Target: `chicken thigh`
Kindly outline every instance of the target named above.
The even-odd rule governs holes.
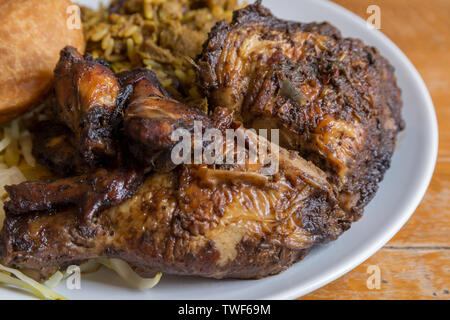
[[[280,145],[286,148],[299,151],[302,156],[312,161],[327,173],[329,181],[339,190],[339,199],[341,206],[348,214],[348,221],[358,220],[364,208],[374,195],[385,172],[389,168],[397,134],[403,129],[404,125],[401,115],[401,98],[394,74],[394,68],[379,53],[375,48],[367,46],[360,40],[343,38],[338,30],[327,23],[314,23],[306,24],[281,20],[275,17],[258,2],[236,12],[231,23],[221,22],[212,31],[202,53],[197,59],[199,82],[207,95],[212,108],[224,107],[234,111],[236,116],[248,128],[276,128],[280,130]]]

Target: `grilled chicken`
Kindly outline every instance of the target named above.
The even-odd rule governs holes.
[[[217,278],[258,278],[280,272],[303,257],[313,245],[336,239],[349,226],[341,222],[344,214],[338,205],[333,188],[326,179],[325,173],[295,153],[279,148],[233,121],[233,113],[219,107],[211,119],[199,110],[191,109],[172,99],[161,86],[151,71],[139,69],[116,75],[122,90],[128,92],[129,98],[125,100],[123,127],[118,129],[125,143],[119,143],[120,169],[100,169],[88,171],[84,175],[47,182],[29,182],[7,187],[11,200],[5,204],[6,217],[0,240],[0,253],[4,264],[17,268],[35,270],[44,278],[68,265],[94,258],[119,258],[125,260],[144,276],[159,270],[169,274],[194,275]],[[223,132],[230,128],[237,129],[244,142],[244,149],[230,148],[226,158],[235,159],[234,163],[184,164],[177,166],[170,162],[170,153],[175,144],[171,136],[176,129],[193,130],[196,120],[204,130],[215,129]],[[42,137],[46,150],[54,143],[66,140],[67,131],[61,129]],[[221,140],[219,147],[225,150],[235,140]],[[142,186],[143,170],[159,171],[151,173]],[[266,145],[267,158],[258,152]],[[210,145],[202,144],[200,148],[205,152]],[[267,169],[273,165],[275,170],[269,175]]]
[[[38,123],[31,128],[33,147],[32,151],[34,156],[38,162],[53,172],[63,177],[74,175],[79,175],[90,170],[89,165],[79,156],[77,148],[75,146],[75,136],[68,127],[60,122],[52,120],[46,120]]]
[[[116,132],[115,138],[119,141],[111,141],[116,147],[116,157],[97,169],[89,167],[77,156],[76,141],[77,135],[65,125],[54,121],[45,121],[37,124],[32,131],[34,136],[34,153],[40,162],[63,176],[84,172],[84,174],[55,181],[26,182],[19,185],[6,187],[11,199],[5,205],[7,214],[14,215],[46,210],[55,211],[65,207],[74,206],[78,208],[84,221],[88,223],[98,213],[112,206],[117,205],[131,197],[142,183],[145,170],[169,171],[175,167],[171,160],[171,148],[177,143],[171,140],[171,133],[178,129],[193,130],[194,121],[198,120],[202,126],[206,124],[211,127],[212,123],[204,112],[191,109],[170,98],[157,79],[153,72],[145,69],[137,69],[119,74],[117,80],[128,97],[122,103],[129,102],[125,114],[125,121],[116,121],[117,127],[110,128],[110,132],[121,131],[118,124],[125,123],[125,137]],[[95,68],[84,70],[84,77],[92,79],[98,75],[98,68],[106,68],[97,64]],[[64,64],[66,60],[64,52],[68,51],[77,54],[70,47],[62,51],[60,65]],[[76,101],[77,97],[73,98],[69,95],[77,93],[73,91],[66,94],[65,100]],[[76,70],[68,70],[66,76],[76,78]],[[85,120],[88,127],[92,119]],[[137,159],[130,154],[130,150],[136,155]],[[96,162],[97,167],[101,164]]]
[[[57,69],[56,88],[60,118],[73,134],[74,143],[65,130],[39,137],[46,144],[41,157],[51,164],[51,148],[58,144],[80,146],[79,152],[91,168],[86,174],[46,184],[29,182],[8,188],[11,200],[6,206],[6,217],[0,237],[0,255],[2,263],[11,267],[37,271],[43,280],[56,271],[92,258],[117,258],[127,261],[141,276],[152,276],[155,272],[216,278],[259,278],[279,273],[304,257],[314,245],[337,239],[361,214],[364,207],[373,196],[390,162],[397,133],[402,129],[400,92],[395,83],[394,70],[378,52],[357,40],[342,38],[338,30],[328,24],[303,24],[278,20],[258,2],[235,13],[232,24],[221,22],[212,31],[201,55],[197,59],[199,81],[215,110],[211,118],[172,99],[150,71],[140,69],[114,75],[101,63],[79,55],[70,48],[65,50]],[[236,159],[244,157],[245,162],[177,165],[169,157],[175,146],[172,135],[178,128],[190,132],[195,131],[195,121],[201,123],[202,129],[236,129],[245,141],[245,149],[231,148],[231,156]],[[281,133],[280,147],[244,128],[279,128]],[[109,155],[118,159],[110,177],[97,159]],[[250,161],[262,144],[275,158]],[[55,154],[54,163],[63,163],[67,156]],[[218,147],[225,149],[232,141],[225,138]],[[268,174],[268,163],[275,164],[278,170]],[[212,144],[203,144],[199,147],[205,152]],[[143,170],[148,175],[140,186]],[[133,175],[136,166],[142,169]]]
[[[213,165],[181,165],[171,172],[151,174],[132,198],[118,206],[106,210],[92,221],[92,228],[86,229],[80,216],[74,209],[68,209],[55,213],[31,213],[24,215],[7,215],[1,236],[0,249],[3,264],[22,269],[37,270],[44,278],[61,268],[97,257],[119,258],[129,262],[142,276],[149,276],[158,270],[168,274],[191,275],[218,278],[259,278],[281,272],[300,259],[316,244],[336,239],[346,228],[339,221],[343,214],[337,205],[332,189],[323,172],[294,153],[281,149],[279,156],[279,172],[271,176],[262,174],[262,166],[249,164],[217,167]],[[258,144],[258,137],[251,132],[247,132],[247,153]]]
[[[176,166],[171,159],[172,148],[178,143],[178,140],[172,139],[175,132],[180,129],[193,133],[195,124],[197,121],[202,130],[213,127],[212,122],[205,113],[197,109],[190,108],[177,101],[173,100],[159,82],[153,72],[146,69],[138,69],[130,71],[126,71],[118,75],[123,87],[132,85],[133,91],[126,108],[124,123],[124,129],[131,152],[147,169],[161,172],[173,170]]]
[[[75,141],[80,157],[87,163],[92,165],[101,160],[115,155],[115,146],[113,140],[113,134],[116,123],[121,110],[123,99],[120,84],[110,69],[106,66],[87,55],[83,57],[75,48],[67,47],[61,51],[61,57],[55,70],[55,93],[58,102],[55,107],[56,113],[61,121],[74,133]]]
[[[92,173],[74,177],[51,181],[44,181],[24,182],[18,185],[4,187],[8,193],[10,200],[6,202],[4,207],[7,215],[17,215],[46,211],[54,212],[72,206],[78,207],[85,222],[93,218],[96,213],[105,209],[119,204],[131,197],[142,183],[144,176],[142,170],[132,169],[118,169],[113,171],[109,171],[105,169],[99,169]]]
[[[19,185],[6,187],[11,199],[4,206],[8,215],[18,215],[33,212],[51,211],[55,212],[63,208],[76,207],[86,225],[98,213],[112,206],[117,205],[131,197],[144,180],[144,170],[139,168],[138,161],[131,156],[121,134],[122,117],[124,104],[133,90],[132,86],[126,85],[121,87],[119,81],[106,65],[87,56],[82,56],[75,48],[67,47],[61,51],[61,57],[55,72],[55,92],[58,102],[55,107],[60,122],[53,120],[40,122],[31,129],[33,136],[33,153],[40,163],[59,175],[66,178],[53,181],[44,181],[26,182]]]
[[[127,169],[118,169],[112,172],[104,169],[99,169],[93,174],[88,176],[87,184],[88,184],[87,190],[82,199],[81,214],[82,212],[83,222],[89,224],[98,212],[100,215],[102,211],[109,208],[120,204],[131,197],[143,183],[144,179],[143,169],[129,168]]]
[[[283,147],[299,151],[301,155],[327,172],[329,181],[338,189],[341,207],[347,212],[349,222],[356,220],[360,217],[366,204],[372,199],[385,172],[389,168],[397,134],[404,126],[401,116],[401,99],[394,75],[394,69],[378,52],[375,48],[366,46],[359,40],[342,38],[339,31],[328,23],[308,24],[284,21],[276,18],[258,2],[236,12],[231,23],[221,22],[212,31],[201,55],[197,59],[199,81],[208,97],[211,107],[224,107],[234,111],[238,119],[242,120],[247,128],[280,128],[280,143]]]
[[[55,211],[58,209],[66,207],[70,205],[75,205],[81,201],[88,188],[87,175],[74,177],[52,181],[36,181],[24,182],[18,185],[6,186],[5,188],[9,196],[10,200],[6,202],[4,208],[7,215],[15,215],[26,214],[31,212],[48,211]]]

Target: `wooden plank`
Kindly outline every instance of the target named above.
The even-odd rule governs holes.
[[[418,249],[411,249],[394,248],[390,249],[383,249],[363,264],[346,275],[323,288],[302,298],[306,300],[317,299],[399,299],[441,299],[446,300],[450,299],[450,251],[444,248]],[[373,273],[368,271],[368,266],[379,266],[381,278],[380,289],[369,289],[367,284],[369,278]]]

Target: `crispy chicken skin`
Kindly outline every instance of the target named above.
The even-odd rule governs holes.
[[[4,205],[6,215],[16,215],[27,214],[31,212],[41,212],[45,211],[56,212],[61,209],[71,206],[78,207],[84,222],[89,222],[96,214],[107,208],[120,204],[132,196],[143,182],[144,176],[142,170],[129,168],[130,169],[118,169],[112,170],[98,169],[94,172],[78,176],[51,181],[40,181],[24,182],[20,184],[12,186],[6,186],[5,188],[10,198]]]
[[[202,53],[197,59],[199,82],[204,89],[212,107],[225,107],[234,111],[238,119],[242,120],[247,128],[280,128],[280,145],[295,150],[328,173],[329,179],[339,192],[341,206],[348,214],[348,222],[359,219],[364,208],[374,195],[385,171],[389,168],[397,134],[404,126],[401,116],[401,99],[394,75],[394,69],[378,52],[375,48],[366,46],[359,40],[342,38],[339,31],[327,23],[315,24],[305,24],[277,19],[258,2],[234,13],[233,23],[220,22],[212,31]]]
[[[67,207],[76,207],[86,225],[98,213],[112,206],[118,205],[132,196],[144,180],[144,170],[140,168],[138,161],[131,156],[120,133],[124,104],[134,88],[127,86],[121,87],[119,81],[106,65],[87,56],[82,56],[75,48],[67,47],[61,51],[61,57],[56,69],[55,94],[58,102],[54,108],[58,115],[60,121],[50,120],[37,123],[31,130],[33,134],[33,153],[41,164],[48,167],[52,171],[65,178],[61,180],[25,182],[19,185],[6,187],[11,199],[4,205],[8,215],[26,214],[30,212],[57,211]]]
[[[120,110],[121,92],[119,82],[111,70],[100,62],[94,60],[87,55],[83,57],[75,48],[67,47],[61,51],[61,57],[55,70],[55,92],[57,100],[55,111],[60,120],[71,129],[75,136],[75,143],[81,157],[86,163],[93,164],[106,157],[111,157],[115,155],[115,148],[112,135]]]
[[[123,87],[132,85],[133,91],[128,101],[124,119],[124,129],[131,153],[146,166],[148,170],[155,170],[160,172],[173,170],[176,167],[171,160],[171,151],[178,141],[172,140],[172,134],[178,129],[183,129],[193,133],[195,121],[201,124],[202,130],[213,127],[212,122],[205,113],[197,109],[190,108],[171,98],[158,81],[154,73],[146,69],[137,69],[130,71],[126,71],[118,75]]]
[[[7,215],[1,237],[0,251],[3,263],[13,267],[38,271],[44,278],[61,268],[90,258],[111,257],[123,259],[132,265],[142,276],[149,276],[157,271],[179,275],[193,275],[216,278],[259,278],[281,272],[300,259],[316,244],[336,239],[344,230],[339,220],[342,215],[324,173],[294,153],[280,150],[280,171],[272,176],[261,175],[261,166],[245,164],[219,168],[203,165],[183,165],[168,173],[153,173],[132,198],[118,206],[108,209],[92,220],[92,228],[84,229],[81,217],[71,209],[55,213],[16,215]],[[258,136],[248,132],[248,149],[257,144]]]

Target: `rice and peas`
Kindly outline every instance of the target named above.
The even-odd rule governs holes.
[[[163,85],[174,97],[190,106],[206,110],[207,102],[201,95],[195,81],[195,73],[193,59],[199,54],[211,28],[220,20],[231,20],[233,11],[240,7],[237,0],[129,0],[118,10],[113,10],[120,1],[115,1],[111,7],[113,12],[109,13],[105,10],[98,12],[83,8],[82,13],[87,41],[87,51],[91,52],[94,58],[102,58],[110,63],[112,69],[116,72],[137,67],[144,67],[154,71]]]
[[[154,72],[162,84],[173,97],[192,107],[207,111],[207,101],[200,93],[195,81],[195,72],[193,59],[199,54],[211,28],[220,20],[231,20],[233,11],[241,7],[236,0],[114,0],[109,8],[101,7],[97,10],[81,7],[85,38],[87,42],[86,50],[95,58],[101,58],[108,62],[114,72],[140,67],[148,68]],[[48,118],[48,102],[37,109],[5,125],[0,127],[0,230],[4,219],[3,203],[7,200],[7,194],[3,186],[15,184],[28,180],[41,180],[55,177],[47,169],[37,163],[32,154],[32,141],[30,133],[27,129],[32,123]],[[0,282],[27,290],[38,297],[59,299],[64,298],[19,272],[0,265]],[[102,264],[112,269],[138,287],[149,288],[157,283],[161,275],[159,274],[153,279],[142,279],[123,261],[113,260],[98,260],[93,264]],[[46,285],[52,287],[64,277],[59,271]]]

